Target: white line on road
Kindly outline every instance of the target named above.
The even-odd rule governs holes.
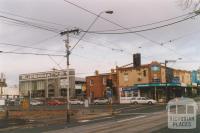
[[[146,117],[146,115],[142,115],[142,116],[135,117],[127,119],[125,119],[117,121],[118,122],[123,122],[132,120],[140,118]]]
[[[152,113],[125,113],[123,114],[117,114],[120,115],[135,115],[139,114],[143,115],[150,114],[154,114]]]
[[[81,123],[92,121],[102,120],[111,118],[113,117],[104,117],[102,118],[89,120],[83,120],[77,121]]]
[[[133,108],[134,106],[130,106],[130,104],[128,107],[124,107],[116,109],[116,111],[118,111],[126,109]],[[137,107],[142,107],[140,106],[136,106]]]
[[[82,120],[78,121],[78,122],[82,123],[91,121],[89,120]]]

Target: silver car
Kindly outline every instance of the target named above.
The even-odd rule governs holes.
[[[104,98],[102,98],[94,100],[94,104],[109,104],[109,100]]]
[[[153,104],[157,103],[157,101],[152,99],[150,99],[146,97],[133,97],[130,101],[131,104]]]

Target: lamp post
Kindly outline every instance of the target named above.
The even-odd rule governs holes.
[[[67,37],[67,39],[65,41],[66,52],[67,64],[67,84],[68,82],[67,89],[67,123],[71,122],[70,121],[70,104],[69,106],[70,102],[69,104],[70,99],[69,96],[70,98],[69,89],[70,84],[69,77],[70,77],[69,74],[69,65],[70,65],[69,61],[69,57],[71,53],[71,52],[77,45],[81,40],[87,33],[92,27],[98,19],[103,13],[111,14],[114,12],[110,10],[106,10],[108,11],[103,11],[98,14],[97,16],[89,26],[86,31],[80,38],[76,44],[70,49],[72,50],[68,49],[70,48],[69,43],[69,34],[71,33],[75,34],[73,33],[78,33],[79,31],[79,29],[69,30],[61,32],[60,35],[66,35]]]
[[[178,60],[182,60],[182,58],[178,58],[177,60],[165,60],[165,62],[160,64],[164,64],[165,68],[165,78],[166,84],[165,82],[166,96],[166,101],[168,102],[170,99],[170,95],[169,88],[167,86],[168,81],[167,78],[168,80],[167,73],[167,64],[170,63],[174,63]]]

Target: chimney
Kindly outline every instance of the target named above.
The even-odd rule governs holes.
[[[116,71],[114,69],[111,69],[111,74],[112,74]]]
[[[133,66],[134,68],[142,66],[141,65],[141,54],[139,53],[135,53],[137,54],[133,54]]]
[[[96,76],[99,75],[99,71],[97,70],[95,70],[95,74]]]

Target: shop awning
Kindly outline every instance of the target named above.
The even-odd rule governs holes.
[[[132,86],[128,87],[122,88],[122,91],[137,91],[138,89],[138,87],[136,86]]]
[[[166,83],[168,84],[164,83],[152,83],[150,84],[139,84],[135,85],[139,88],[140,87],[159,87],[172,86],[170,87],[177,86],[182,86],[180,84],[174,83]]]

